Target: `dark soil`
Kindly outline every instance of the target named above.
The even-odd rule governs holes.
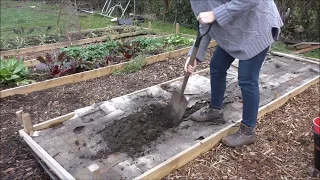
[[[42,168],[33,156],[23,141],[20,141],[17,131],[22,129],[16,116],[15,112],[19,110],[30,113],[32,120],[34,124],[66,114],[80,108],[85,107],[94,103],[103,101],[120,96],[176,78],[185,75],[183,70],[185,59],[180,57],[146,66],[143,70],[133,73],[121,75],[112,75],[94,79],[89,81],[66,85],[32,93],[25,95],[17,95],[0,99],[0,117],[1,121],[0,125],[1,139],[0,145],[1,159],[0,164],[1,168],[0,171],[2,179],[49,179],[47,175],[43,172]],[[208,68],[210,56],[213,52],[214,48],[208,50],[206,61],[198,66],[197,70]]]
[[[257,133],[257,143],[239,148],[228,148],[220,144],[211,150],[170,174],[164,178],[169,180],[178,179],[184,180],[185,179],[319,179],[319,177],[314,177],[310,176],[308,171],[310,167],[314,167],[314,140],[312,126],[312,120],[320,115],[319,93],[320,87],[320,83],[311,87],[301,94],[291,99],[284,105],[278,109],[260,118],[258,122]]]
[[[118,152],[125,153],[132,157],[140,156],[144,155],[146,147],[149,147],[151,142],[155,140],[166,130],[171,127],[171,124],[166,116],[167,112],[166,106],[162,104],[155,103],[148,106],[143,107],[135,113],[116,121],[111,124],[107,125],[103,130],[96,133],[102,135],[104,142],[108,145],[108,149],[98,152],[94,159],[101,158],[107,158],[110,154]]]

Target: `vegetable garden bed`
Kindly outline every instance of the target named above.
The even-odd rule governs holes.
[[[130,26],[121,27],[117,26],[113,27],[111,26],[107,28],[92,29],[90,30],[85,30],[77,32],[70,32],[68,38],[66,35],[52,34],[46,34],[39,36],[28,36],[19,38],[20,42],[16,39],[7,39],[3,41],[0,50],[2,51],[6,51],[14,49],[25,48],[35,46],[50,44],[55,43],[59,43],[69,41],[74,41],[84,39],[101,37],[113,35],[118,35],[120,34],[136,32],[139,28],[138,27]],[[34,30],[33,28],[29,30],[27,31],[29,32],[23,32],[26,31],[23,28],[15,30],[17,36],[20,34],[26,33],[31,34]],[[50,30],[50,27],[48,27],[48,30]]]
[[[152,31],[144,28],[133,27],[129,28],[121,28],[117,28],[108,30],[108,31],[112,32],[110,33],[106,32],[107,30],[97,30],[96,31],[101,33],[97,33],[96,37],[92,37],[94,33],[88,32],[87,31],[83,32],[81,37],[80,39],[76,33],[71,34],[71,37],[77,37],[79,38],[65,39],[68,37],[64,37],[64,41],[60,41],[55,43],[51,43],[47,44],[28,47],[22,47],[24,48],[16,47],[19,49],[13,49],[9,50],[1,51],[1,56],[6,56],[19,55],[31,52],[36,52],[53,49],[61,48],[66,47],[70,45],[80,45],[93,42],[103,42],[109,38],[106,37],[110,37],[111,39],[115,39],[143,34],[153,33]],[[82,39],[86,34],[91,34],[91,36],[85,36],[88,38]],[[54,39],[54,37],[49,37],[50,41],[53,41],[52,38]],[[30,38],[30,41],[33,42],[35,38]],[[9,44],[6,42],[2,42],[7,44]],[[4,48],[7,49],[9,48]]]
[[[135,118],[143,121],[143,116],[157,118],[156,113],[150,112],[146,108],[145,115],[143,107],[149,104],[165,102],[169,99],[171,90],[179,86],[183,78],[181,78],[129,94],[98,103],[78,110],[72,114],[33,126],[29,124],[25,131],[20,130],[20,135],[45,163],[61,178],[67,177],[79,179],[90,179],[93,174],[98,175],[105,179],[127,178],[132,179],[160,179],[172,171],[180,167],[213,147],[224,136],[236,130],[235,124],[239,122],[241,117],[241,106],[239,109],[239,102],[241,105],[241,95],[240,90],[237,86],[237,62],[235,62],[228,73],[227,88],[225,103],[226,118],[230,121],[226,124],[221,126],[213,126],[208,123],[194,123],[187,118],[189,114],[206,105],[210,97],[210,80],[205,73],[198,75],[192,76],[186,90],[190,103],[185,117],[185,121],[177,127],[153,132],[146,132],[146,135],[153,135],[157,137],[147,136],[141,136],[143,132],[139,135],[140,138],[132,141],[134,136],[127,136],[131,132],[117,131],[123,133],[121,137],[126,136],[127,143],[132,143],[136,140],[139,142],[145,138],[151,137],[151,140],[142,145],[142,155],[140,150],[136,154],[131,151],[121,147],[107,157],[94,158],[97,152],[103,150],[115,141],[111,141],[99,138],[99,133],[103,134],[109,132],[104,130],[109,127],[121,127],[121,122],[125,121],[131,123],[134,119],[129,119],[141,113],[141,118]],[[289,99],[295,96],[319,81],[319,75],[310,69],[317,66],[307,62],[301,62],[286,58],[279,58],[274,56],[267,59],[264,65],[261,76],[261,100],[259,112],[259,117],[280,107]],[[152,120],[149,126],[141,130],[152,130]],[[134,123],[131,128],[139,129],[138,123]],[[55,125],[57,122],[62,124],[48,129],[51,125]],[[92,171],[92,164],[97,167],[96,171]],[[107,137],[117,139],[119,137],[112,137],[115,133]],[[23,123],[27,125],[28,118]],[[34,135],[29,137],[28,133]],[[160,108],[156,104],[155,108]],[[37,129],[39,132],[34,133]]]
[[[97,44],[88,46],[84,49],[79,47],[74,47],[66,48],[54,55],[48,55],[45,57],[39,57],[38,60],[42,62],[36,69],[33,69],[31,75],[26,75],[25,71],[29,71],[21,65],[22,61],[16,61],[12,60],[12,62],[21,63],[18,67],[20,71],[15,74],[19,78],[11,78],[15,76],[10,75],[2,77],[9,85],[2,83],[1,88],[6,90],[1,90],[1,98],[17,94],[26,94],[32,92],[59,86],[61,85],[79,82],[107,75],[113,73],[120,74],[123,72],[133,72],[139,70],[144,66],[157,62],[180,56],[187,53],[190,50],[193,40],[189,38],[184,38],[178,35],[174,35],[164,38],[147,38],[141,37],[137,39],[124,42],[110,40],[102,44]],[[217,44],[213,40],[208,47],[213,47]],[[10,66],[10,62],[6,60],[8,67],[15,67],[15,65]],[[2,66],[4,71],[6,71],[6,66]],[[11,88],[12,86],[21,85],[15,88]],[[42,82],[34,82],[34,80],[39,80]],[[9,71],[14,72],[14,68]],[[27,79],[22,79],[19,77],[24,77]],[[25,82],[28,85],[23,85]],[[173,50],[179,48],[179,50]]]

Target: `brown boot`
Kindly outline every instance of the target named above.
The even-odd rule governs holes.
[[[238,131],[233,134],[230,135],[223,138],[221,141],[225,146],[232,147],[241,147],[241,146],[250,144],[254,143],[255,139],[255,133],[254,128],[251,128],[241,123],[240,128]]]
[[[195,121],[198,122],[204,122],[209,121],[215,124],[224,124],[226,122],[223,118],[223,112],[222,110],[214,109],[211,108],[207,106],[207,107],[202,108],[199,110],[190,115],[190,118]]]

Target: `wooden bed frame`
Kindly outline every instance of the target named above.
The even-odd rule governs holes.
[[[197,143],[153,168],[135,178],[135,180],[146,179],[144,180],[160,179],[196,158],[200,155],[208,151],[218,144],[222,138],[234,132],[238,129],[238,123],[242,120],[240,119],[237,121],[222,129]],[[23,125],[24,129],[19,130],[19,134],[37,156],[50,168],[53,173],[61,179],[76,179],[71,175],[56,161],[38,144],[31,137],[34,132],[40,130],[48,128],[68,120],[75,115],[71,113],[32,126],[30,115],[19,110],[16,115]],[[319,82],[320,76],[317,76],[292,90],[279,97],[277,97],[272,101],[259,109],[258,118],[260,118],[264,115],[273,111],[284,105],[287,101],[303,92],[311,86]],[[94,163],[87,168],[89,173],[91,173],[92,179],[99,179],[101,178],[99,166]],[[168,81],[157,85],[159,86],[163,86],[182,79],[184,77],[181,77]],[[206,73],[209,72],[209,68],[196,72],[196,74]],[[318,62],[301,59],[298,60],[319,64]],[[140,92],[149,89],[147,88],[129,94],[139,93]]]

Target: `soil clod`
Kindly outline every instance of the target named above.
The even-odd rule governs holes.
[[[75,144],[78,145],[79,145],[79,140],[75,140]]]
[[[74,133],[79,134],[83,131],[84,127],[85,126],[80,126],[76,127],[73,131]]]

